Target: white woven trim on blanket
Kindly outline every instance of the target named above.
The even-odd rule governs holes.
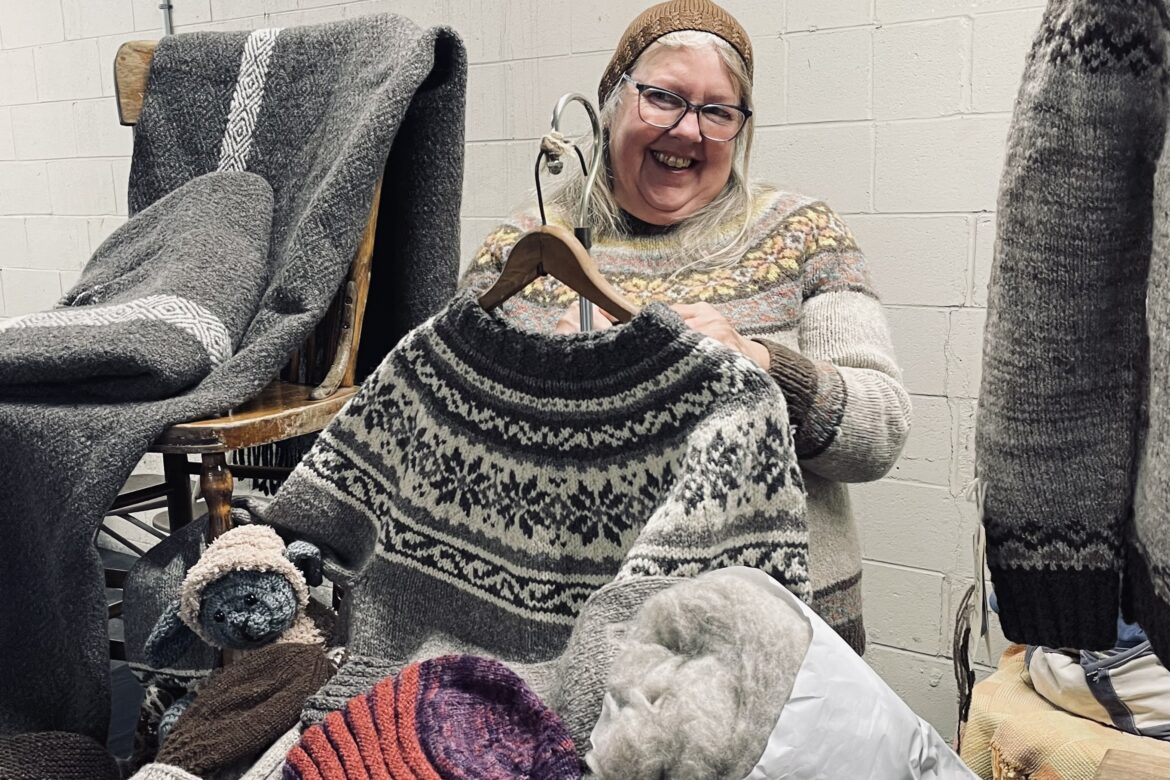
[[[24,315],[0,324],[0,332],[14,329],[47,327],[102,326],[144,320],[160,321],[184,331],[199,341],[206,351],[213,368],[232,355],[231,339],[225,326],[215,314],[198,304],[176,295],[153,295],[125,303],[58,309]]]
[[[229,112],[228,120],[221,146],[218,171],[244,171],[250,153],[257,120],[262,104],[269,64],[280,28],[266,28],[253,31],[246,40],[241,60],[241,64]]]

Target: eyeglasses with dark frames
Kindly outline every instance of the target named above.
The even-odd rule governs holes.
[[[700,134],[705,139],[720,143],[732,141],[738,136],[752,112],[745,107],[718,103],[695,105],[673,91],[636,81],[627,73],[622,75],[622,79],[629,82],[639,93],[638,107],[641,120],[649,125],[668,130],[677,126],[691,110],[697,115]]]

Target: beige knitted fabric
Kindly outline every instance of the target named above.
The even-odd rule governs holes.
[[[1165,762],[1170,778],[1170,743],[1151,738],[1132,735],[1058,709],[1038,695],[1024,679],[1025,646],[1014,645],[1005,651],[994,674],[975,686],[970,715],[961,744],[960,756],[983,780],[1076,780],[1093,777],[1108,750],[1117,749],[1146,755]]]
[[[1053,706],[1037,694],[1023,679],[1025,646],[1013,645],[1004,652],[999,662],[997,671],[974,687],[969,718],[961,739],[960,756],[965,763],[984,780],[993,780],[993,758],[991,750],[992,738],[1000,724],[1013,717],[1026,719],[1040,713],[1052,711]]]
[[[652,42],[669,33],[685,30],[707,31],[725,40],[735,48],[744,61],[749,77],[753,75],[753,57],[751,41],[747,33],[735,18],[724,9],[709,0],[670,0],[650,7],[633,20],[621,38],[600,82],[598,93],[599,104],[603,104],[621,77]]]
[[[143,766],[132,776],[131,780],[202,780],[199,777],[179,767],[157,762],[153,762]]]
[[[994,770],[997,778],[1004,780],[1065,780],[1094,777],[1107,752],[1112,749],[1148,756],[1163,765],[1166,771],[1161,777],[1170,777],[1170,743],[1148,737],[1139,737],[1060,710],[1053,710],[1007,720],[997,728],[991,743]]]

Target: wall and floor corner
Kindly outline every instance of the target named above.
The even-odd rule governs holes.
[[[721,0],[751,33],[756,51],[757,135],[752,168],[758,178],[823,197],[846,217],[871,262],[915,407],[914,431],[899,464],[885,480],[853,489],[867,559],[864,580],[871,663],[920,714],[949,736],[957,719],[949,643],[956,601],[974,577],[969,542],[977,519],[962,491],[972,475],[974,417],[999,173],[1010,115],[1025,55],[1045,3],[1035,0]],[[71,286],[89,255],[125,218],[131,132],[117,124],[112,75],[113,54],[123,41],[161,35],[158,0],[0,0],[0,318],[46,308]],[[591,95],[612,48],[634,11],[628,0],[350,0],[173,0],[175,32],[291,26],[392,10],[425,24],[448,23],[463,35],[470,55],[466,172],[462,227],[465,262],[485,233],[531,190],[532,161],[558,95],[569,90]]]

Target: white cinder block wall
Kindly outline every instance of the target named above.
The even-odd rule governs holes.
[[[888,479],[853,490],[868,559],[864,580],[871,645],[867,658],[913,707],[949,736],[956,718],[949,640],[955,601],[974,576],[969,544],[976,513],[961,493],[971,476],[974,410],[994,223],[995,195],[1010,114],[1027,47],[1040,19],[1042,0],[723,0],[754,37],[758,133],[752,173],[780,185],[823,196],[847,217],[872,264],[915,406],[915,426],[903,458]],[[125,219],[131,132],[117,125],[112,84],[113,53],[124,40],[160,36],[159,0],[0,0],[0,317],[47,308],[72,284],[92,250]],[[532,161],[557,97],[568,90],[592,96],[611,47],[640,6],[625,0],[172,0],[177,31],[299,25],[383,11],[401,12],[421,23],[447,23],[463,34],[470,56],[463,238],[465,260],[480,238],[531,188]],[[576,114],[571,129],[585,129]]]

